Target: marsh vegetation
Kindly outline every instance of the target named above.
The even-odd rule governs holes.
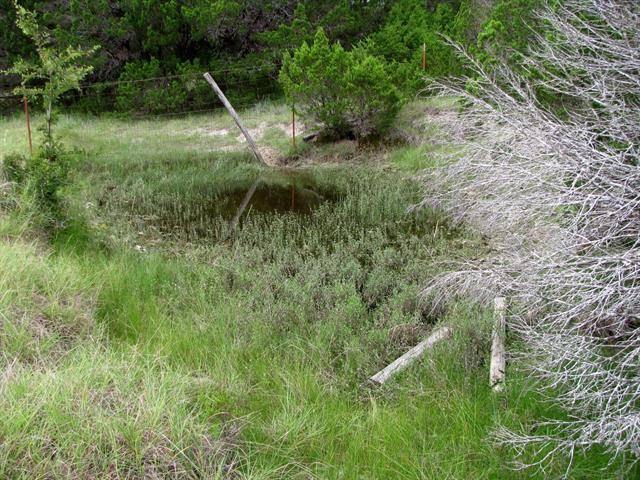
[[[2,352],[0,476],[7,478],[72,477],[297,478],[525,478],[505,467],[506,453],[486,441],[497,420],[514,425],[541,414],[543,407],[515,371],[505,398],[496,398],[487,386],[487,355],[491,324],[490,313],[461,300],[446,310],[434,311],[417,297],[419,290],[453,258],[474,258],[485,248],[482,239],[449,224],[445,217],[431,210],[406,211],[421,198],[422,187],[412,176],[428,164],[427,145],[388,147],[375,155],[340,144],[319,146],[316,160],[303,151],[285,169],[267,170],[253,162],[247,151],[215,149],[228,139],[202,133],[230,126],[223,115],[140,121],[61,116],[58,127],[78,156],[64,197],[73,219],[48,241],[16,211],[2,213],[0,263],[0,342]],[[365,380],[443,322],[456,327],[453,341],[438,346],[429,357],[377,391],[363,386]],[[263,191],[248,208],[234,236],[224,241],[220,236],[238,199],[258,175],[262,178]],[[21,118],[2,120],[2,151],[18,151],[24,148]],[[277,104],[259,106],[243,115],[274,126],[287,111]],[[592,455],[576,464],[585,477],[604,460]],[[286,157],[289,146],[283,141],[270,143]],[[291,187],[298,203],[291,209]]]
[[[638,127],[640,10],[626,0],[564,0],[536,9],[543,2],[525,0],[349,2],[106,1],[30,2],[31,11],[15,0],[10,14],[0,18],[11,52],[0,47],[0,62],[11,61],[0,80],[15,87],[0,94],[1,107],[10,110],[0,123],[0,478],[234,478],[585,478],[635,478],[638,474],[638,273]],[[29,134],[25,143],[23,116],[11,109],[19,98]],[[240,112],[240,119],[207,68],[213,73]],[[37,130],[31,139],[29,104]]]

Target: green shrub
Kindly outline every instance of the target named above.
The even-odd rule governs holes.
[[[350,53],[350,61],[345,78],[347,93],[348,107],[346,113],[347,122],[350,126],[356,138],[369,138],[378,136],[388,130],[400,109],[401,105],[401,96],[394,84],[387,64],[380,59],[369,54],[364,47],[356,47]]]
[[[26,176],[26,191],[34,201],[38,211],[42,213],[46,222],[50,224],[62,220],[64,216],[60,195],[60,191],[69,183],[69,155],[58,142],[52,140],[38,150],[36,154],[28,158]]]
[[[20,184],[24,180],[26,165],[26,157],[19,154],[9,154],[4,157],[2,164],[2,178],[8,182]]]
[[[381,59],[370,54],[363,43],[347,53],[338,42],[331,45],[322,29],[318,29],[312,45],[305,43],[292,54],[285,54],[280,75],[280,80],[286,95],[303,117],[319,126],[325,135],[341,138],[352,136],[360,140],[381,136],[391,124],[401,105],[401,96],[394,84],[389,65]]]
[[[322,126],[326,132],[334,132],[338,135],[344,134],[349,128],[346,122],[346,114],[347,104],[345,96],[344,80],[348,66],[348,55],[339,43],[330,45],[323,31],[319,29],[312,45],[305,42],[294,52],[293,56],[285,53],[279,79],[287,96],[295,105],[298,111]]]
[[[184,88],[180,88],[178,83],[161,77],[165,76],[157,59],[152,59],[148,61],[137,61],[126,64],[122,73],[119,78],[119,83],[116,92],[116,105],[119,110],[128,112],[149,113],[160,113],[175,109],[179,105],[185,102],[186,93]]]
[[[33,156],[25,156],[16,154],[6,156],[3,162],[2,175],[6,180],[15,184],[15,190],[19,195],[18,207],[38,216],[42,227],[55,229],[66,217],[60,193],[69,182],[69,167],[71,154],[63,149],[59,142],[51,140],[38,149]]]
[[[7,180],[15,183],[21,199],[19,205],[40,217],[41,226],[54,229],[66,218],[60,192],[69,182],[69,166],[71,155],[56,141],[52,139],[40,147],[33,156],[12,155],[5,158],[3,172]]]

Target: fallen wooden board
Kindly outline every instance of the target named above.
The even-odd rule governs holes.
[[[452,334],[452,330],[446,326],[436,330],[426,339],[408,351],[382,370],[369,378],[370,382],[377,385],[381,385],[389,379],[393,375],[403,370],[425,353],[425,351],[433,347],[439,341],[449,338]]]
[[[504,342],[506,333],[506,301],[504,297],[496,297],[494,300],[494,323],[492,335],[492,343],[490,367],[490,377],[489,382],[492,389],[497,393],[502,392],[504,387],[506,363]]]

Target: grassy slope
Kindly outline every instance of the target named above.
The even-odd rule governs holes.
[[[540,414],[543,409],[513,373],[506,396],[494,399],[486,385],[489,320],[487,313],[461,302],[434,319],[415,296],[443,260],[477,254],[482,245],[475,239],[448,227],[446,220],[429,211],[406,215],[406,207],[419,199],[420,189],[406,174],[425,166],[425,147],[404,147],[387,153],[392,170],[358,161],[305,168],[304,173],[261,172],[244,152],[217,150],[233,141],[235,134],[206,134],[230,126],[225,117],[130,122],[63,116],[58,131],[70,144],[83,149],[68,196],[76,220],[49,245],[23,226],[23,216],[12,214],[0,218],[0,436],[0,478],[107,477],[304,478],[529,478],[504,468],[508,453],[490,445],[485,438],[499,420],[514,426]],[[209,206],[231,189],[245,189],[259,173],[268,184],[287,184],[302,175],[340,201],[324,204],[310,215],[267,215],[251,210],[233,240],[219,242],[224,223]],[[423,335],[437,321],[456,326],[454,341],[438,347],[431,357],[375,391],[362,386],[362,381],[404,351],[418,339],[388,338],[393,326],[421,322]],[[265,141],[284,152],[289,146],[274,121],[287,122],[286,109],[266,106],[248,113],[253,127],[266,121]],[[0,121],[0,152],[24,150],[20,118]],[[579,459],[575,478],[590,478],[600,459]],[[343,154],[344,145],[324,148],[323,155]],[[179,218],[168,230],[166,218]]]

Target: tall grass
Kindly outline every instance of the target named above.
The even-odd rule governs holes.
[[[2,213],[0,261],[0,478],[9,478],[479,478],[529,478],[505,468],[505,454],[485,440],[498,419],[514,425],[544,411],[544,405],[527,390],[526,381],[510,371],[507,395],[494,398],[487,385],[488,312],[460,303],[436,314],[415,299],[418,290],[449,258],[478,255],[482,241],[449,227],[445,218],[433,212],[406,214],[406,208],[420,198],[420,186],[399,172],[353,164],[310,167],[303,171],[263,171],[243,152],[220,152],[191,149],[193,131],[219,120],[202,117],[131,124],[122,121],[62,117],[60,126],[73,144],[86,150],[66,199],[77,220],[48,245],[38,240],[37,232],[23,231],[11,213]],[[325,197],[305,213],[248,209],[233,237],[222,241],[230,209],[224,203],[233,192],[243,192],[258,175],[268,188],[308,188]],[[364,385],[365,379],[399,355],[441,321],[454,326],[455,338],[376,391]],[[577,478],[592,478],[603,458],[578,458]],[[4,147],[20,148],[15,120],[2,120]],[[176,131],[173,142],[162,143],[156,133]],[[393,336],[404,325],[417,326],[417,333]],[[268,108],[262,114],[269,125],[275,114]]]

